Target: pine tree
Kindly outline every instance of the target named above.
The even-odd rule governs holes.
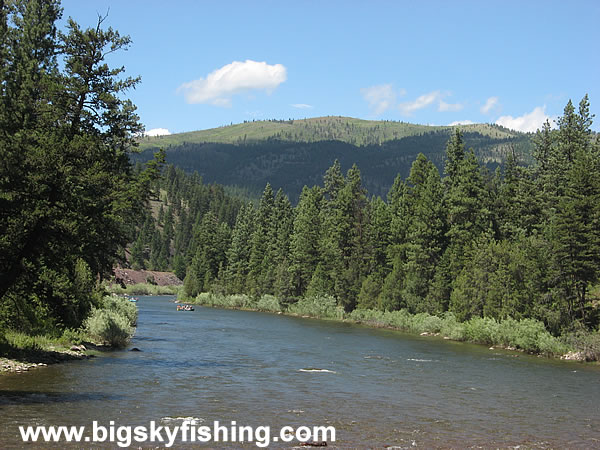
[[[458,176],[459,168],[466,155],[462,132],[457,126],[453,135],[451,135],[446,147],[446,158],[444,170],[445,175],[447,176],[449,180],[455,180]]]
[[[134,135],[142,129],[131,102],[123,98],[123,92],[137,83],[137,79],[119,77],[124,69],[110,69],[105,60],[107,54],[127,47],[130,40],[111,30],[102,30],[102,18],[95,29],[82,30],[73,20],[68,22],[66,34],[57,33],[55,22],[61,17],[58,2],[50,0],[17,1],[0,7],[3,16],[11,19],[1,24],[4,61],[1,84],[0,143],[0,233],[0,296],[4,305],[7,301],[19,302],[24,310],[44,302],[47,323],[55,320],[69,326],[80,326],[71,321],[82,314],[71,314],[77,301],[70,286],[81,259],[95,276],[103,277],[111,273],[113,265],[125,253],[121,250],[132,238],[135,223],[146,205],[149,183],[156,177],[159,161],[134,178],[128,154],[136,144]],[[32,321],[23,316],[23,326],[35,326]],[[61,57],[61,66],[57,65],[57,56]]]
[[[405,277],[403,296],[411,312],[420,312],[439,313],[443,311],[443,305],[436,303],[427,303],[429,287],[446,245],[445,238],[446,227],[443,203],[443,185],[438,171],[434,164],[420,153],[411,170],[408,181],[412,185],[409,191],[411,216],[407,232]]]
[[[484,179],[478,161],[471,149],[457,166],[453,176],[448,178],[448,186],[444,200],[447,213],[448,230],[446,234],[448,241],[447,251],[450,251],[450,270],[456,274],[461,271],[464,261],[464,252],[473,241],[482,233],[490,230],[491,224],[490,200],[486,192]]]
[[[293,229],[294,211],[288,198],[280,188],[275,196],[274,211],[274,222],[275,226],[274,230],[276,234],[273,240],[272,252],[276,267],[273,284],[273,292],[279,299],[286,299],[291,297],[293,288],[290,270],[290,242]]]
[[[292,275],[293,291],[294,295],[303,296],[321,259],[321,249],[322,217],[321,212],[324,202],[322,189],[316,186],[311,189],[304,187],[297,206],[294,221],[293,232],[290,242],[290,256],[291,260],[290,271]]]
[[[266,293],[272,292],[275,275],[275,262],[272,243],[276,236],[276,230],[274,204],[274,197],[271,185],[267,183],[262,195],[256,217],[255,228],[251,240],[252,245],[250,255],[248,285],[251,295],[259,297]]]
[[[326,274],[333,282],[335,296],[340,304],[348,311],[353,310],[366,271],[365,262],[367,247],[367,235],[366,192],[362,186],[360,172],[355,164],[348,172],[343,187],[339,190],[340,180],[335,184],[338,188],[329,191],[329,198],[323,209],[323,223],[324,231],[321,237],[321,248],[323,253],[321,263]],[[337,172],[335,163],[328,172]]]
[[[231,244],[227,252],[227,260],[228,264],[225,274],[227,289],[230,293],[242,293],[246,292],[246,287],[247,277],[250,271],[251,240],[254,229],[254,213],[252,205],[246,205],[241,208],[237,217],[235,225],[232,231],[232,235]]]

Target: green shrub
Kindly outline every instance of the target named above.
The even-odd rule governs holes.
[[[62,337],[61,335],[60,342],[64,345],[72,345],[70,344],[79,345],[85,340],[85,334],[82,330],[78,329],[72,329],[68,328],[63,331]]]
[[[442,324],[440,330],[440,334],[453,340],[460,341],[466,340],[466,333],[464,324],[459,322],[458,321],[455,316],[452,312],[445,312],[442,319]]]
[[[370,309],[356,309],[350,312],[348,317],[352,320],[364,323],[375,326],[390,326],[385,323],[383,316],[384,314],[382,311]]]
[[[177,286],[173,285],[169,286],[161,286],[144,283],[139,283],[132,285],[127,285],[123,288],[117,284],[113,284],[106,289],[110,292],[118,294],[139,295],[177,295],[182,290],[182,286]]]
[[[93,309],[91,315],[85,320],[85,329],[90,338],[95,341],[115,347],[122,347],[126,346],[133,332],[133,330],[127,318],[112,310],[106,309]]]
[[[192,299],[190,302],[211,307],[216,307],[238,309],[245,308],[252,309],[256,309],[256,303],[248,295],[242,294],[237,294],[227,295],[208,292],[202,292]]]
[[[427,313],[420,313],[413,316],[410,325],[410,331],[418,333],[439,333],[442,327],[443,321],[440,317],[430,315]]]
[[[196,303],[202,305],[209,306],[213,306],[214,304],[213,300],[213,296],[211,293],[207,292],[201,292],[203,293],[199,293],[193,300],[193,303]]]
[[[592,332],[581,330],[570,333],[564,336],[562,344],[564,345],[563,354],[572,349],[583,354],[583,357],[588,361],[600,361],[600,332]]]
[[[223,296],[225,305],[231,308],[243,308],[256,309],[256,301],[249,296],[244,294],[234,294]]]
[[[278,299],[272,295],[264,294],[258,301],[256,306],[258,310],[262,311],[275,312],[281,312],[282,310],[281,306]]]
[[[327,295],[317,295],[303,298],[296,303],[289,306],[288,308],[288,312],[299,315],[305,315],[318,318],[336,319],[340,320],[344,318],[344,311],[342,307],[337,305],[335,298]]]
[[[465,329],[465,340],[476,343],[479,343],[489,345],[495,345],[500,343],[499,334],[499,323],[493,318],[474,317],[464,323]]]
[[[538,336],[537,348],[539,353],[546,355],[553,356],[557,356],[562,355],[566,353],[572,349],[559,339],[548,332],[544,332]],[[597,356],[600,356],[600,346],[599,344]]]
[[[104,297],[103,302],[103,308],[113,311],[119,315],[126,318],[130,326],[134,326],[137,324],[138,310],[135,304],[131,302],[126,298],[118,296],[113,295]]]
[[[50,336],[41,335],[31,336],[21,332],[9,330],[4,333],[5,340],[8,345],[14,348],[24,350],[42,350],[47,348],[54,344],[55,342]]]

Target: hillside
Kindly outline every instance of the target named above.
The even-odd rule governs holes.
[[[423,153],[442,170],[446,143],[453,128],[417,125],[400,122],[370,121],[340,117],[328,117],[302,120],[249,122],[220,128],[153,138],[143,138],[140,144],[143,151],[134,156],[134,160],[143,162],[151,158],[153,152],[160,146],[166,149],[168,162],[188,172],[198,171],[205,182],[238,186],[258,195],[269,181],[274,189],[283,188],[294,203],[303,187],[321,183],[323,174],[336,158],[345,171],[355,163],[360,168],[365,186],[371,194],[385,196],[397,175],[407,177],[412,164],[419,153]],[[528,162],[531,151],[530,136],[493,125],[476,124],[461,126],[467,147],[473,148],[477,156],[491,171],[500,165],[511,145]]]
[[[447,126],[432,126],[390,121],[373,121],[337,116],[331,116],[297,120],[282,120],[250,121],[211,129],[181,133],[165,136],[145,137],[140,140],[140,148],[144,150],[150,148],[176,146],[184,144],[201,143],[250,144],[272,139],[290,142],[313,142],[333,140],[360,146],[379,144],[389,141],[439,131],[447,131],[455,127]],[[487,124],[460,125],[464,133],[477,133],[495,139],[515,138],[522,134],[497,125]]]

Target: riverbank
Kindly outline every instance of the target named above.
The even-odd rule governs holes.
[[[77,330],[67,329],[54,334],[38,335],[33,336],[14,330],[7,330],[0,337],[0,373],[14,372],[18,373],[66,361],[92,358],[110,349],[125,347],[135,332],[137,321],[137,308],[129,299],[115,294],[103,298],[102,303],[92,310],[81,328]]]
[[[166,272],[143,270],[138,270],[119,268],[113,269],[113,280],[105,286],[108,292],[117,294],[140,295],[176,295],[183,285],[183,281],[178,278],[173,272]]]
[[[334,298],[327,296],[320,296],[304,298],[295,303],[284,305],[275,296],[265,295],[258,299],[253,299],[245,294],[227,295],[219,295],[208,293],[201,293],[196,297],[181,300],[204,306],[268,312],[303,317],[349,322],[377,328],[386,328],[426,336],[433,336],[448,340],[473,343],[498,348],[521,351],[542,356],[580,361],[597,361],[600,356],[600,336],[596,333],[578,333],[556,338],[548,332],[542,322],[532,319],[517,320],[510,318],[500,321],[490,318],[473,318],[465,322],[459,322],[452,313],[446,313],[440,317],[425,313],[411,314],[405,310],[388,312],[360,309],[347,313],[336,302]]]
[[[0,346],[0,373],[20,373],[62,362],[94,358],[111,347],[99,345],[89,341],[76,343],[64,338],[53,338],[46,336],[29,336],[22,334],[16,336],[16,340],[14,334]]]
[[[126,285],[124,287],[118,284],[111,284],[104,287],[110,294],[125,295],[177,295],[181,288],[181,286],[175,285],[169,285],[161,286],[148,283],[136,283],[138,284]]]

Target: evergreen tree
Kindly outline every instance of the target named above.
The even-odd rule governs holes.
[[[320,247],[322,228],[322,217],[321,212],[324,202],[322,189],[316,186],[311,189],[304,187],[297,206],[294,221],[293,232],[290,242],[290,269],[295,296],[303,296],[321,259],[321,251]]]
[[[450,181],[457,179],[460,166],[466,155],[464,142],[462,133],[458,127],[457,127],[447,144],[446,149],[446,158],[444,172]]]
[[[473,151],[469,151],[456,167],[456,171],[449,177],[448,186],[444,200],[447,213],[448,230],[446,234],[448,245],[450,269],[455,275],[462,269],[464,261],[464,254],[467,249],[483,232],[490,231],[491,223],[490,200],[486,192],[484,179],[478,162]]]
[[[230,293],[242,293],[246,292],[246,283],[250,268],[251,240],[254,229],[254,212],[251,205],[246,205],[241,208],[237,217],[235,225],[232,231],[231,245],[227,252],[227,258],[228,264],[225,275],[226,284]]]
[[[102,18],[94,29],[83,30],[72,20],[68,21],[66,34],[57,33],[55,24],[61,15],[58,2],[49,0],[11,2],[9,6],[1,5],[2,17],[10,19],[1,25],[4,48],[1,57],[5,58],[1,80],[0,147],[0,295],[3,307],[10,303],[17,303],[22,327],[31,329],[43,322],[78,327],[82,314],[71,313],[78,307],[71,281],[84,262],[93,274],[103,277],[110,273],[124,246],[131,241],[135,222],[145,207],[150,183],[158,174],[161,156],[145,171],[134,178],[128,154],[136,145],[135,134],[142,129],[131,102],[122,98],[125,90],[135,86],[137,79],[120,78],[124,68],[112,69],[105,63],[105,55],[128,47],[129,39],[110,29],[102,30]]]
[[[273,242],[276,238],[276,230],[274,204],[274,195],[271,185],[267,184],[261,198],[256,217],[255,228],[251,240],[252,245],[250,255],[248,285],[251,295],[259,297],[265,293],[272,292],[275,275],[275,259],[273,249]]]
[[[275,226],[274,230],[276,234],[273,240],[273,246],[272,250],[275,262],[276,268],[273,286],[273,293],[278,297],[284,299],[291,297],[293,288],[290,270],[290,241],[293,230],[294,216],[294,212],[291,204],[287,196],[280,188],[275,196],[274,211],[274,222]]]
[[[420,154],[413,165],[408,181],[411,185],[409,192],[411,217],[407,232],[405,279],[403,296],[406,300],[407,305],[412,312],[422,312],[439,313],[443,311],[443,305],[424,301],[428,298],[428,291],[445,246],[445,234],[446,230],[445,215],[443,204],[443,185],[437,168],[424,155]]]

